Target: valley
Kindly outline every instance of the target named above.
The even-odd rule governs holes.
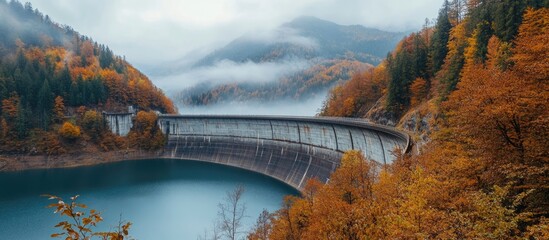
[[[549,93],[549,0],[441,0],[287,1],[204,0],[166,1],[94,1],[32,0],[28,3],[0,0],[0,239],[43,239],[49,236],[70,239],[262,239],[547,239],[549,226]]]

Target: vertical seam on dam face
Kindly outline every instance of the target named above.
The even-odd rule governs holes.
[[[116,134],[119,135],[120,135],[120,126],[118,118],[115,118],[116,126]]]
[[[387,161],[384,148],[383,141],[382,142],[380,135],[378,134],[380,133],[376,134],[379,140],[382,152],[384,162],[382,163],[386,164],[387,162]]]
[[[354,150],[355,149],[354,144],[352,133],[350,129],[348,131],[349,133],[351,145],[351,149]]]
[[[298,142],[301,143],[302,143],[301,136],[301,131],[299,126],[299,122],[296,122],[298,137]]]
[[[335,150],[340,150],[339,147],[337,135],[335,128],[335,126],[333,125],[330,126],[332,127],[334,134],[336,147]]]
[[[269,122],[271,130],[271,135],[272,137],[270,138],[274,139],[274,130],[273,129],[272,122],[270,119]]]
[[[168,140],[164,152],[159,157],[195,160],[223,164],[246,169],[270,176],[300,190],[310,178],[317,178],[322,182],[327,182],[330,175],[337,167],[344,151],[352,149],[362,150],[364,155],[366,152],[377,153],[369,157],[380,163],[390,162],[385,153],[383,140],[390,141],[389,145],[397,145],[405,148],[408,140],[405,135],[391,129],[370,125],[366,123],[341,119],[329,119],[310,117],[272,117],[234,116],[193,116],[159,115],[159,124],[162,130],[168,134]],[[376,134],[381,145],[369,143],[367,135]],[[357,130],[362,133],[364,140],[356,139]]]
[[[302,184],[304,180],[307,175],[309,169],[312,161],[312,157],[310,155],[309,160],[309,162],[305,171],[305,172],[302,177],[298,186],[298,188],[301,188]]]

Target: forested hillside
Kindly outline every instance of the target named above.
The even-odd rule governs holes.
[[[248,34],[236,39],[225,46],[209,54],[197,62],[192,69],[197,70],[203,68],[226,73],[203,79],[202,83],[178,92],[174,97],[176,101],[184,106],[196,106],[235,102],[244,103],[248,102],[263,103],[274,100],[299,102],[326,94],[329,89],[336,85],[347,81],[355,72],[364,71],[368,65],[378,65],[385,56],[398,42],[406,34],[395,32],[388,32],[357,25],[345,26],[313,17],[299,17],[270,31]],[[264,76],[258,75],[255,80],[239,76],[234,79],[230,76],[236,69],[223,69],[223,63],[231,63],[231,66],[277,66],[279,71],[265,72]],[[253,71],[247,68],[243,67],[241,71]],[[276,79],[272,79],[273,75],[277,75]]]
[[[389,165],[379,168],[365,161],[359,152],[350,152],[345,155],[339,168],[325,186],[312,180],[305,189],[302,197],[289,197],[281,210],[259,221],[250,239],[326,239],[545,239],[549,238],[549,113],[549,1],[481,0],[446,0],[435,24],[405,38],[379,67],[354,76],[348,83],[334,89],[324,108],[323,115],[370,117],[374,120],[398,123],[403,128],[414,131],[417,145],[410,155],[398,155],[398,160]]]
[[[455,89],[457,84],[463,76],[463,70],[466,63],[486,65],[489,55],[489,43],[492,42],[493,52],[501,70],[508,70],[514,63],[510,59],[514,49],[515,41],[522,19],[522,15],[528,6],[533,7],[540,7],[548,4],[545,0],[497,1],[480,0],[474,1],[454,0],[444,4],[434,26],[425,28],[404,38],[397,46],[376,69],[377,75],[362,76],[361,84],[350,83],[333,90],[320,115],[367,117],[387,123],[387,118],[396,125],[403,116],[424,103],[432,100],[435,105],[446,100]],[[360,102],[360,104],[347,104],[345,111],[335,111],[345,102]],[[436,108],[431,112],[439,112]],[[370,86],[376,86],[373,90]]]
[[[244,62],[248,61],[259,62],[277,61],[285,59],[299,58],[310,59],[316,58],[325,59],[348,59],[350,54],[355,60],[376,65],[383,59],[385,55],[399,40],[405,34],[378,30],[357,25],[345,26],[313,17],[302,16],[282,25],[268,33],[257,33],[240,37],[231,42],[226,46],[215,51],[200,60],[196,65],[211,65],[224,59],[236,62]],[[261,37],[262,34],[268,36]]]
[[[52,153],[61,153],[63,142],[69,142],[80,136],[80,127],[86,130],[81,133],[97,142],[101,140],[105,129],[101,126],[101,132],[97,134],[98,128],[91,125],[100,123],[101,111],[127,111],[128,106],[133,106],[139,110],[174,113],[175,109],[172,102],[158,89],[154,86],[148,78],[107,47],[79,34],[71,28],[54,23],[49,17],[32,8],[30,3],[23,5],[17,1],[0,1],[0,152],[13,153],[17,152]]]
[[[206,84],[206,86],[199,85],[182,92],[176,98],[181,100],[184,105],[189,105],[198,106],[219,103],[255,101],[262,102],[266,102],[283,99],[297,101],[304,101],[309,98],[314,98],[316,95],[323,94],[329,89],[334,86],[349,80],[354,73],[362,72],[374,66],[354,60],[324,60],[319,63],[299,72],[283,77],[277,81],[264,83],[242,82],[238,82],[212,87]]]

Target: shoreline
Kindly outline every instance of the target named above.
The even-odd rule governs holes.
[[[98,152],[68,153],[60,155],[51,156],[45,155],[0,155],[0,172],[13,172],[36,169],[72,168],[74,167],[89,166],[123,161],[134,160],[152,159],[162,157],[162,150],[154,152],[130,149],[128,150],[122,150],[103,152]]]
[[[159,150],[154,152],[131,149],[127,150],[122,150],[94,153],[69,153],[55,156],[39,155],[0,155],[0,173],[15,172],[30,170],[47,169],[64,169],[99,165],[127,161],[134,161],[156,159],[178,159],[163,156],[164,150]],[[301,193],[300,189],[281,179],[268,174],[237,166],[228,164],[197,160],[198,159],[189,159],[187,160],[221,165],[225,166],[249,171],[266,176],[284,184],[298,192]]]

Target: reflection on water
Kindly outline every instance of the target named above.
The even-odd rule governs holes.
[[[244,200],[247,205],[247,213],[248,217],[245,221],[248,229],[264,207],[272,212],[280,207],[284,195],[297,194],[295,190],[277,181],[256,173],[224,166],[190,161],[172,160],[147,160],[145,161],[131,161],[87,167],[64,169],[34,170],[6,173],[0,173],[0,239],[48,239],[50,234],[54,232],[53,225],[62,219],[52,213],[52,209],[47,209],[48,199],[39,196],[46,193],[67,198],[76,194],[81,194],[80,201],[102,212],[106,221],[99,226],[104,230],[108,230],[117,223],[120,218],[133,221],[132,236],[138,239],[194,239],[206,229],[210,228],[217,212],[217,204],[223,200],[226,192],[232,190],[237,184],[243,184],[246,189]]]

